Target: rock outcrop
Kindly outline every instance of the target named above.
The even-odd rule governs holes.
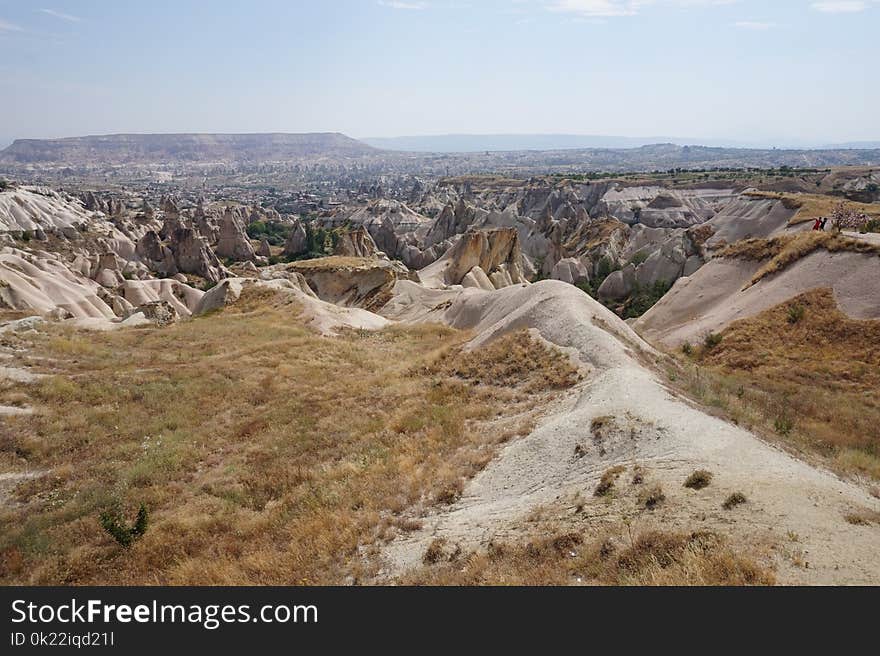
[[[194,288],[178,280],[166,278],[167,279],[134,280],[126,281],[121,289],[125,300],[133,307],[141,306],[160,301],[164,301],[170,305],[178,316],[185,317],[190,316],[200,301],[205,292]]]
[[[217,256],[236,262],[253,261],[256,254],[242,224],[231,211],[227,208],[220,222],[218,241],[215,250]]]
[[[79,202],[62,193],[38,187],[22,187],[13,190],[0,193],[0,232],[24,233],[33,234],[38,231],[61,234],[65,232],[76,238],[79,229],[92,221],[92,217]]]
[[[33,254],[14,248],[0,248],[0,307],[16,310],[32,311],[46,315],[61,312],[62,317],[113,319],[116,314],[103,298],[110,298],[106,291],[96,282],[78,273],[72,271],[54,254]]]
[[[670,286],[682,276],[689,276],[702,267],[708,257],[704,251],[702,239],[698,233],[702,228],[698,227],[687,229],[655,229],[642,226],[634,226],[631,230],[628,243],[622,254],[622,259],[628,261],[621,271],[616,271],[610,274],[598,289],[599,296],[604,299],[619,300],[627,297],[637,288],[645,288],[660,282]]]
[[[335,248],[334,255],[349,257],[355,257],[368,258],[375,257],[379,251],[374,241],[367,230],[362,226],[342,234]]]
[[[200,236],[191,228],[179,228],[172,236],[169,246],[174,255],[174,260],[177,270],[182,273],[188,273],[199,276],[211,283],[218,283],[225,275],[223,266],[209,246],[204,238]]]
[[[624,299],[634,291],[636,284],[636,269],[633,264],[629,264],[621,270],[615,271],[607,276],[598,289],[598,293],[601,298],[616,300]]]
[[[511,228],[499,228],[491,230],[472,230],[461,235],[452,247],[444,254],[442,258],[419,273],[420,280],[427,285],[433,287],[463,284],[466,277],[476,268],[480,270],[469,280],[467,284],[484,283],[483,276],[488,277],[495,289],[528,281],[524,277],[522,256],[517,229]]]
[[[578,258],[571,257],[560,260],[554,267],[551,273],[550,278],[563,281],[575,285],[579,285],[585,283],[589,283],[590,277],[588,269]]]
[[[390,299],[394,285],[398,279],[405,279],[409,277],[409,272],[399,264],[382,259],[372,259],[335,256],[331,257],[306,260],[267,268],[260,276],[265,279],[288,277],[291,273],[300,274],[319,299],[346,307],[357,307],[372,311],[378,310]]]
[[[147,302],[132,309],[124,319],[128,319],[138,314],[148,321],[158,326],[163,327],[172,324],[179,320],[178,314],[174,307],[166,301],[160,301]]]
[[[287,257],[297,257],[304,254],[308,251],[308,234],[301,220],[295,218],[292,223],[290,231],[284,247],[283,254]]]

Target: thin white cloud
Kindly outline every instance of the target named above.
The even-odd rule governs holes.
[[[734,23],[735,27],[742,29],[758,31],[765,31],[776,27],[775,23],[755,21],[738,21]]]
[[[860,0],[826,0],[812,3],[812,8],[817,11],[825,13],[856,13],[864,11],[868,8],[868,2]]]
[[[576,14],[582,17],[604,17],[627,16],[636,14],[641,3],[634,1],[604,0],[558,0],[546,7],[551,11]]]
[[[417,2],[398,0],[379,0],[378,4],[385,7],[402,10],[422,10],[427,8],[428,4],[425,2]]]
[[[630,16],[638,14],[642,8],[654,5],[685,8],[730,5],[739,2],[739,0],[556,0],[545,6],[548,10],[556,12],[576,14],[582,17],[607,17]]]
[[[70,22],[81,22],[81,18],[76,16],[55,10],[53,9],[43,8],[38,11],[58,19]]]
[[[0,18],[0,32],[23,32],[24,30],[19,26],[8,22]]]

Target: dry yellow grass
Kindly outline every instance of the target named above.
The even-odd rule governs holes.
[[[709,350],[704,349],[698,356],[698,365],[691,361],[676,374],[676,381],[705,404],[722,408],[737,421],[784,442],[797,449],[820,455],[838,471],[880,478],[880,352],[880,321],[850,319],[839,310],[831,289],[819,289],[801,295],[751,318],[736,322],[723,332],[721,343]]]
[[[5,470],[38,470],[47,474],[16,486],[11,502],[0,506],[0,579],[5,584],[337,584],[372,576],[379,546],[400,532],[418,528],[417,516],[429,505],[454,499],[465,481],[486,465],[502,441],[529,429],[528,413],[554,393],[545,389],[570,383],[573,374],[542,345],[515,334],[487,348],[510,350],[523,361],[498,370],[491,379],[465,380],[454,373],[485,353],[460,350],[467,335],[441,326],[395,327],[378,332],[349,331],[336,339],[321,338],[302,327],[294,307],[272,303],[270,298],[246,298],[223,313],[161,329],[126,330],[102,334],[72,332],[58,327],[32,345],[53,362],[56,374],[29,391],[41,414],[7,420],[0,431],[0,457]],[[131,522],[141,502],[149,509],[150,528],[128,549],[121,548],[99,527],[99,513],[117,503]],[[19,391],[7,386],[2,396]]]
[[[330,256],[296,261],[288,264],[286,268],[293,270],[321,270],[326,269],[330,270],[342,268],[352,268],[356,269],[373,267],[377,265],[379,261],[367,258],[343,256]]]
[[[600,585],[774,585],[775,576],[750,558],[737,553],[717,534],[705,531],[688,534],[662,531],[647,531],[637,536],[609,536],[596,540],[588,540],[579,532],[560,533],[534,539],[523,544],[493,543],[486,549],[466,554],[443,543],[432,544],[424,560],[425,566],[403,577],[405,583],[426,585],[566,585],[577,584]]]
[[[451,349],[425,368],[426,373],[437,374],[454,377],[468,382],[473,385],[491,384],[499,380],[513,380],[524,383],[527,392],[549,389],[562,389],[570,387],[580,380],[577,370],[567,356],[556,349],[535,340],[527,330],[519,330],[476,351],[463,353],[461,346]]]
[[[844,251],[880,255],[880,246],[839,234],[817,231],[810,231],[791,235],[784,235],[768,239],[758,238],[742,240],[727,247],[718,254],[722,257],[746,259],[760,261],[767,260],[766,264],[758,270],[751,280],[752,285],[767,276],[778,272],[820,248],[833,252]]]
[[[564,252],[574,254],[592,250],[608,242],[616,232],[626,229],[626,225],[615,219],[603,219],[595,222],[584,222],[563,246]]]
[[[594,491],[594,496],[603,497],[612,493],[615,484],[618,478],[625,470],[625,466],[617,465],[607,470],[603,473],[597,486]]]
[[[820,194],[808,194],[800,193],[796,194],[765,191],[757,191],[746,194],[755,197],[768,198],[781,200],[788,209],[798,209],[797,213],[788,221],[790,226],[812,221],[817,218],[830,216],[835,207],[840,204],[843,199],[839,197]],[[880,218],[880,205],[846,201],[846,205],[855,211],[864,213],[873,218]]]

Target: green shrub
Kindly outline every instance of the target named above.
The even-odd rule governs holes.
[[[100,522],[103,529],[115,539],[117,543],[126,548],[130,547],[133,542],[144,535],[148,526],[148,513],[144,504],[140,505],[138,512],[133,525],[129,528],[125,523],[117,503],[113,507],[101,513],[100,518]]]
[[[637,318],[643,315],[665,295],[671,288],[671,283],[663,280],[659,280],[651,285],[645,287],[637,286],[626,302],[624,307],[623,314],[623,319]]]
[[[606,278],[612,273],[621,269],[621,267],[606,256],[600,259],[596,266],[594,280],[593,278],[591,289],[595,291],[590,295],[596,298],[596,293]]]
[[[704,337],[703,341],[704,345],[707,350],[712,350],[720,344],[722,340],[722,334],[709,332]]]
[[[287,240],[291,230],[291,226],[283,223],[272,221],[256,221],[247,226],[246,230],[249,238],[256,240],[266,239],[270,245],[277,246],[282,246]]]
[[[592,297],[596,296],[594,288],[589,281],[580,281],[576,283],[575,282],[575,286],[582,291]]]
[[[312,223],[306,223],[305,226],[307,238],[307,251],[305,255],[297,257],[296,259],[303,260],[325,257],[333,254],[342,234],[348,229],[346,227],[336,228],[313,227]]]
[[[788,323],[793,325],[798,323],[804,316],[805,312],[804,306],[799,304],[795,304],[788,307],[787,312],[787,319]]]
[[[681,349],[682,353],[687,356],[691,356],[693,352],[693,348],[690,342],[686,342],[682,344]]]
[[[788,436],[794,427],[794,423],[792,419],[785,415],[777,417],[774,421],[774,428],[777,434],[784,436]]]
[[[601,258],[598,263],[596,269],[596,277],[603,279],[619,268],[607,256]]]
[[[646,261],[649,257],[649,253],[641,251],[635,254],[630,261],[633,265],[637,267]]]

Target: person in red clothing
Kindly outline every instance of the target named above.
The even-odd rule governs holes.
[[[820,230],[821,228],[821,219],[817,217],[815,220],[814,225],[812,229],[814,231]]]

